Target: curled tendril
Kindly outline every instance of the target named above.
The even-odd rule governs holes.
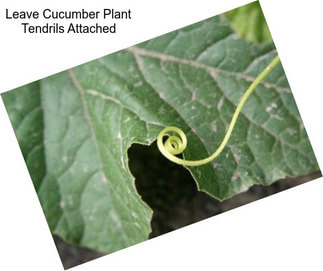
[[[231,135],[233,129],[235,125],[243,106],[256,87],[277,65],[280,61],[279,56],[276,56],[271,62],[257,77],[253,83],[251,84],[242,97],[233,115],[230,123],[226,133],[221,143],[214,153],[208,157],[200,160],[188,160],[182,159],[176,156],[184,151],[187,145],[187,139],[185,134],[180,128],[172,126],[164,128],[159,134],[157,138],[157,144],[160,151],[163,155],[171,161],[178,164],[188,166],[198,166],[203,165],[211,161],[217,157],[222,151],[226,145]],[[166,134],[168,136],[167,140],[163,143],[163,138]],[[178,134],[173,136],[173,133]]]

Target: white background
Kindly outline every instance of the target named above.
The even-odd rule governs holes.
[[[225,213],[79,266],[75,270],[271,270],[323,270],[322,249],[323,237],[322,228],[323,185],[322,178],[316,180]],[[223,12],[249,2],[244,0],[206,1],[119,1],[55,1],[47,2],[40,0],[23,1],[1,0],[0,7],[0,92],[5,91],[44,77],[101,56]],[[14,134],[1,100],[0,110],[0,270],[63,270],[56,248],[52,239]],[[323,113],[322,76],[323,51],[322,32],[323,23],[321,1],[263,0],[261,3],[306,128],[319,163],[323,167],[322,120]],[[90,38],[80,35],[33,35],[23,34],[18,22],[4,20],[5,8],[13,10],[41,10],[47,7],[54,9],[79,9],[84,8],[96,10],[103,8],[132,9],[133,20],[118,22],[118,35],[97,35]]]

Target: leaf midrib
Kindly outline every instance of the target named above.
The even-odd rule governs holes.
[[[253,82],[256,78],[252,76],[245,74],[241,72],[234,72],[219,68],[207,65],[198,61],[190,60],[181,58],[167,54],[162,53],[133,46],[132,47],[125,49],[130,52],[134,55],[138,55],[145,56],[157,59],[161,61],[167,61],[190,66],[191,67],[206,70],[207,72],[215,77],[217,73],[220,73],[238,78],[242,78],[249,82]],[[290,92],[290,89],[286,87],[281,87],[276,84],[263,81],[259,84],[261,84],[268,88],[275,88],[279,92]]]
[[[104,170],[103,163],[99,150],[99,147],[97,143],[96,136],[94,132],[94,130],[91,118],[88,111],[84,95],[84,90],[82,86],[80,84],[72,68],[71,70],[68,70],[69,74],[70,77],[78,92],[79,92],[80,98],[82,105],[83,110],[82,110],[87,123],[91,131],[91,133],[94,143],[95,147],[95,151],[96,151],[99,163],[99,166],[101,170],[103,176],[108,183],[108,179],[106,175]],[[123,223],[119,217],[121,228],[122,233],[123,231],[123,239],[125,240],[126,236],[124,227]],[[116,211],[115,205],[114,205],[113,201],[111,201],[113,209]]]

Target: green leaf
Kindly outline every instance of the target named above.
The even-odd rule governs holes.
[[[270,32],[263,14],[262,10],[258,1],[254,2],[227,12],[226,14],[234,30],[242,37],[249,41],[256,42],[271,42],[272,38]]]
[[[260,45],[248,43],[235,34],[225,18],[217,16],[99,59],[93,61],[14,90],[3,95],[4,101],[52,232],[59,235],[69,242],[92,248],[104,252],[111,252],[147,239],[150,231],[151,210],[141,199],[137,192],[128,165],[127,150],[133,143],[150,144],[155,140],[160,130],[167,126],[179,126],[188,136],[188,147],[184,154],[186,159],[204,158],[213,152],[221,141],[237,104],[248,86],[276,54],[273,44]],[[221,200],[228,198],[256,184],[268,185],[281,178],[308,174],[319,169],[283,70],[280,64],[257,88],[244,107],[228,144],[221,155],[210,164],[189,169],[197,183],[199,189]]]
[[[40,98],[40,82],[35,82],[19,88],[19,91],[12,91],[3,95],[5,105],[10,117],[11,122],[16,134],[25,160],[35,187],[37,191],[40,185],[40,184],[46,173],[46,169],[44,153],[43,130],[44,129],[43,122],[43,113]]]

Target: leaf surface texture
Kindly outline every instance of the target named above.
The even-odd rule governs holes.
[[[69,242],[104,252],[112,252],[147,239],[150,231],[151,210],[141,199],[136,190],[133,178],[128,166],[127,150],[133,143],[150,144],[155,140],[160,130],[167,126],[177,126],[185,132],[188,138],[188,146],[184,154],[185,158],[191,160],[203,158],[211,154],[221,141],[241,96],[255,78],[277,53],[273,44],[260,45],[247,42],[239,37],[231,28],[225,18],[217,16],[110,55],[57,74],[4,94],[3,98],[33,181],[52,232],[59,235]],[[228,198],[256,184],[268,185],[287,176],[299,176],[319,170],[317,163],[283,70],[281,64],[260,84],[243,109],[229,142],[219,157],[207,165],[189,169],[197,184],[199,189],[221,200]]]

